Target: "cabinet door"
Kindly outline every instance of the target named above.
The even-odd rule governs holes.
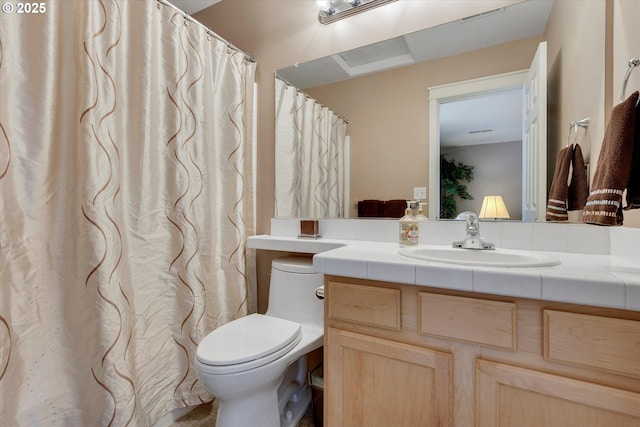
[[[452,418],[452,358],[451,354],[397,342],[329,328],[327,334],[325,361],[325,425],[333,427],[389,427],[450,426]]]
[[[500,363],[477,360],[476,395],[476,427],[565,427],[569,426],[592,427],[640,427],[640,394],[610,387]]]

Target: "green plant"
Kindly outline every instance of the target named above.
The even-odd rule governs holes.
[[[457,214],[457,199],[473,200],[473,198],[467,189],[466,183],[473,181],[473,173],[474,167],[456,161],[448,158],[446,154],[441,154],[440,159],[440,218],[455,218]]]

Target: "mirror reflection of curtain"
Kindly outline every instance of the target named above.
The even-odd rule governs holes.
[[[346,173],[345,159],[347,122],[328,108],[320,104],[296,88],[276,78],[276,141],[275,156],[277,165],[276,170],[275,193],[276,217],[336,218],[344,216],[345,209]]]
[[[172,409],[212,400],[198,381],[193,365],[197,344],[210,330],[247,313],[248,291],[245,238],[253,233],[253,88],[255,65],[170,7],[151,0],[45,1],[46,12],[30,15],[0,14],[0,424],[16,426],[148,426]]]

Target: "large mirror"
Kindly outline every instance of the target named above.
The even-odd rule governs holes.
[[[359,217],[358,202],[373,201],[389,202],[416,198],[414,190],[428,189],[424,202],[429,201],[427,210],[432,218],[440,218],[439,193],[439,174],[441,154],[474,167],[474,179],[469,186],[474,192],[472,200],[466,200],[458,209],[479,211],[485,194],[501,193],[511,208],[511,219],[535,220],[535,216],[528,216],[522,209],[525,190],[521,187],[507,193],[503,186],[492,191],[491,179],[510,184],[525,182],[528,173],[520,162],[512,172],[501,172],[523,155],[522,141],[512,136],[487,141],[488,128],[495,135],[505,132],[495,126],[513,127],[511,122],[483,125],[475,120],[476,114],[462,111],[470,106],[458,101],[470,100],[469,96],[453,96],[437,105],[443,108],[436,121],[430,122],[429,88],[528,69],[542,38],[553,1],[530,0],[507,7],[360,48],[277,70],[277,78],[296,88],[347,121],[347,165],[345,169],[345,205],[342,213],[347,217]],[[442,138],[445,146],[440,146],[440,137],[459,132],[474,132],[476,142],[466,147],[447,147],[447,138]],[[512,97],[496,101],[504,108],[493,115],[493,120],[513,110],[500,103],[513,102]],[[276,156],[276,176],[283,166]],[[537,171],[536,176],[546,176],[546,166],[545,170]],[[498,90],[496,96],[505,96],[505,92]],[[504,145],[517,139],[519,144]]]

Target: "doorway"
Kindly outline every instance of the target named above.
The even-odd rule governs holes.
[[[541,42],[529,69],[521,71],[503,74],[436,87],[429,88],[429,123],[433,124],[429,131],[429,217],[440,219],[440,187],[441,121],[442,109],[445,104],[463,100],[470,100],[520,89],[522,96],[521,129],[522,153],[521,168],[522,189],[521,196],[521,217],[523,221],[544,221],[547,194],[546,181],[546,151],[547,147],[546,132],[546,77],[547,73],[546,58],[546,42]]]
[[[457,200],[455,206],[458,212],[444,212],[440,210],[441,218],[454,218],[456,213],[467,211],[480,212],[484,196],[499,195],[503,198],[511,220],[522,220],[522,138],[523,132],[522,109],[522,88],[518,87],[468,97],[447,102],[442,102],[440,106],[440,154],[450,161],[459,162],[473,167],[473,180],[465,184],[468,192],[474,199]],[[454,206],[451,202],[448,206]]]

